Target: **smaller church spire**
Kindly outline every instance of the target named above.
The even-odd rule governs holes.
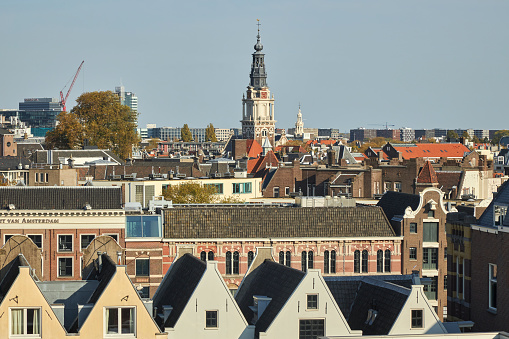
[[[254,48],[257,52],[261,52],[259,51],[263,50],[263,45],[261,44],[260,27],[260,21],[261,20],[257,19],[258,32],[257,37],[257,42]]]

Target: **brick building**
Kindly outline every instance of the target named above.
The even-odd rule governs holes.
[[[390,221],[397,235],[403,237],[401,249],[401,274],[410,274],[414,271],[418,271],[422,277],[429,278],[430,284],[425,287],[425,293],[441,319],[447,314],[447,293],[446,289],[447,263],[447,242],[445,228],[447,211],[444,209],[443,194],[438,188],[428,187],[417,195],[387,191],[376,205],[381,207]]]

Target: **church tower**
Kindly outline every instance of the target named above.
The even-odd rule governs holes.
[[[242,101],[243,105],[242,126],[242,137],[245,139],[254,139],[261,145],[267,137],[271,145],[275,145],[275,132],[274,107],[274,95],[271,99],[269,88],[267,84],[267,74],[265,70],[263,47],[260,41],[259,21],[258,23],[258,29],[257,42],[254,47],[255,51],[252,55],[252,61],[250,77],[250,83],[247,88],[247,92]]]
[[[299,103],[299,110],[297,116],[297,120],[295,124],[295,135],[296,137],[300,137],[303,136],[304,132],[304,125],[302,117],[301,109]]]

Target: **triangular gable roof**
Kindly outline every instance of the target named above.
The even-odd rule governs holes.
[[[424,166],[419,174],[417,179],[417,183],[426,184],[437,184],[439,183],[437,175],[430,161],[426,161],[425,165]]]
[[[259,143],[256,140],[252,139],[248,139],[246,142],[246,149],[247,157],[252,158],[254,158],[258,156],[262,153],[263,153],[263,149]]]
[[[380,206],[383,210],[388,219],[390,220],[396,215],[404,215],[406,207],[411,207],[414,211],[419,207],[420,201],[420,196],[418,195],[398,192],[391,191],[387,191],[382,197],[377,204],[377,206]]]
[[[403,146],[396,144],[391,144],[393,148],[397,151],[401,153],[403,159],[422,158],[463,158],[465,153],[469,153],[471,151],[466,146],[460,143],[420,143],[416,144],[406,144]]]
[[[173,263],[160,285],[153,298],[153,304],[160,314],[162,311],[162,307],[167,305],[173,308],[169,316],[163,324],[164,319],[158,319],[160,327],[170,328],[174,327],[179,318],[202,277],[206,269],[206,263],[195,257],[192,254],[186,253]]]
[[[482,214],[478,221],[477,225],[485,227],[496,228],[495,224],[494,215],[495,204],[509,205],[509,181],[506,181],[500,186],[496,195],[486,209]],[[504,226],[506,220],[509,220],[507,217],[504,221]]]
[[[257,159],[256,163],[254,163],[254,165],[250,171],[249,166],[250,164],[248,160],[248,173],[255,173],[266,168],[266,164],[270,164],[272,168],[273,167],[278,167],[279,162],[277,158],[272,150],[269,150],[266,155]]]
[[[239,289],[235,298],[248,323],[252,323],[253,319],[255,315],[249,306],[253,306],[253,296],[265,296],[272,299],[263,313],[256,322],[255,327],[255,338],[261,332],[265,332],[305,276],[304,272],[267,260],[255,269],[247,276],[243,280],[241,288]]]

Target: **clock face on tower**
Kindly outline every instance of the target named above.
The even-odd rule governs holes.
[[[267,99],[267,92],[261,92],[261,98],[263,99]]]

